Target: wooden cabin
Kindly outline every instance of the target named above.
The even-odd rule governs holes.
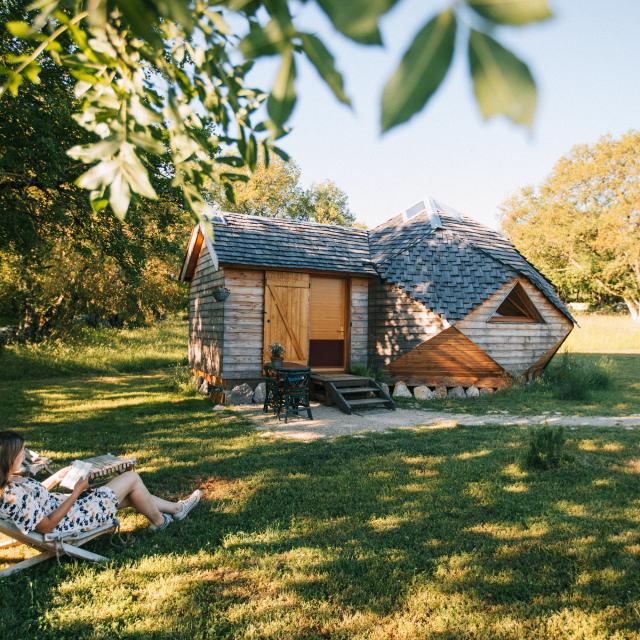
[[[329,372],[346,372],[356,363],[367,364],[368,332],[368,281],[377,276],[369,257],[368,232],[364,230],[226,213],[214,220],[214,243],[210,242],[200,224],[193,230],[180,278],[190,283],[189,330],[189,363],[195,373],[218,385],[229,387],[242,382],[256,382],[262,375],[263,363],[270,360],[268,346],[277,341],[285,346],[285,360],[312,366],[314,370]],[[229,294],[225,301],[216,301],[215,292],[228,288]]]
[[[409,384],[500,388],[517,378],[534,376],[542,370],[571,331],[575,321],[549,282],[500,234],[429,198],[372,230],[366,230],[226,213],[213,220],[214,238],[211,242],[201,224],[193,230],[180,277],[190,284],[189,334],[189,362],[195,373],[225,388],[244,382],[258,382],[272,342],[281,342],[286,348],[285,359],[305,364],[320,372],[347,372],[357,363],[381,370],[390,383],[401,379]]]

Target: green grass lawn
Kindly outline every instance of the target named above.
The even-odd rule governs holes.
[[[0,582],[0,615],[4,636],[12,640],[67,638],[356,638],[617,639],[640,638],[640,429],[598,429],[582,427],[566,431],[572,461],[555,471],[525,471],[519,462],[529,433],[520,427],[445,428],[395,432],[304,444],[264,439],[234,413],[212,411],[207,400],[177,393],[171,368],[142,372],[156,345],[164,350],[162,365],[183,358],[185,325],[168,323],[157,328],[149,340],[141,329],[125,340],[120,334],[107,332],[118,351],[87,341],[107,374],[82,374],[93,362],[81,348],[68,358],[66,370],[49,379],[39,372],[40,355],[24,377],[4,375],[0,383],[0,425],[22,431],[30,444],[62,465],[75,458],[109,452],[137,456],[140,473],[153,491],[174,498],[201,486],[207,499],[188,519],[155,536],[147,531],[145,518],[123,511],[122,528],[133,535],[134,546],[117,550],[104,538],[89,546],[111,559],[107,567],[54,560]],[[18,557],[21,549],[0,551],[0,568]],[[126,354],[131,367],[140,373],[117,373]],[[18,348],[8,353],[14,364],[22,355]]]
[[[590,314],[576,316],[579,326],[574,329],[563,346],[563,350],[567,350],[578,353],[605,354],[633,354],[640,355],[640,324],[636,323],[627,315]]]
[[[131,329],[81,329],[72,337],[48,340],[42,343],[29,345],[12,344],[0,350],[0,380],[39,379],[93,373],[113,373],[136,372],[173,365],[179,362],[186,363],[187,349],[187,324],[185,320],[171,318],[148,327]]]

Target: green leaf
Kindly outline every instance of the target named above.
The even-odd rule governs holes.
[[[475,95],[484,119],[501,114],[507,116],[513,123],[529,126],[533,123],[537,99],[536,84],[527,65],[491,37],[472,29],[469,41],[469,60]]]
[[[121,170],[124,177],[132,191],[150,199],[157,199],[157,195],[153,187],[150,182],[147,170],[142,163],[135,152],[135,148],[132,144],[124,142],[120,148],[119,158],[121,165]]]
[[[244,161],[242,157],[236,156],[220,156],[215,159],[217,163],[225,164],[236,168],[244,166]]]
[[[232,29],[224,19],[223,15],[219,12],[215,11],[211,11],[205,10],[204,12],[210,19],[215,27],[221,34],[226,35],[232,35]]]
[[[118,150],[120,146],[119,140],[113,136],[109,138],[95,143],[91,143],[83,145],[77,145],[67,150],[67,155],[73,159],[78,160],[87,164],[113,156]]]
[[[334,58],[322,41],[314,34],[300,34],[304,50],[307,56],[325,82],[330,88],[338,100],[347,105],[351,105],[351,101],[345,93],[343,76],[336,70]]]
[[[386,131],[406,121],[423,108],[426,103],[435,92],[445,77],[451,62],[455,45],[456,19],[453,11],[446,11],[431,19],[417,34],[403,58],[399,66],[385,86],[382,99],[382,130]]]
[[[224,182],[223,187],[225,194],[226,199],[232,204],[236,204],[235,192],[232,184],[228,182]]]
[[[290,49],[283,54],[281,64],[272,90],[267,102],[267,110],[270,118],[277,128],[281,128],[292,113],[296,100],[295,85],[296,69],[293,51]]]
[[[289,162],[291,158],[289,154],[279,147],[275,146],[271,146],[271,151],[275,153],[277,155],[285,162]]]
[[[242,39],[239,45],[239,49],[246,58],[257,58],[263,56],[274,55],[279,53],[288,47],[288,39],[281,29],[279,24],[275,20],[271,20],[263,27],[252,22],[249,34]]]
[[[112,182],[118,170],[118,162],[113,159],[105,160],[94,166],[77,178],[75,182],[77,186],[85,189],[92,190],[103,189]]]
[[[200,221],[202,225],[203,232],[205,236],[210,242],[214,242],[214,227],[212,221],[208,218],[204,216],[199,217]]]
[[[27,38],[31,35],[32,31],[31,26],[27,22],[19,21],[8,21],[5,25],[10,34],[15,37],[22,38]]]
[[[124,220],[131,200],[131,192],[128,184],[122,173],[118,172],[114,177],[109,188],[109,202],[114,213],[120,220]]]
[[[23,78],[19,73],[11,72],[7,79],[5,84],[8,89],[13,97],[17,97],[19,89],[23,82]]]
[[[151,0],[156,7],[158,15],[167,18],[172,19],[183,27],[190,34],[195,23],[195,15],[192,4],[189,0]],[[126,3],[131,2],[131,0],[125,0]]]
[[[546,20],[552,16],[547,0],[466,0],[468,5],[477,13],[483,17],[493,22],[501,24],[520,25]]]
[[[382,45],[382,40],[378,25],[378,19],[392,7],[398,0],[316,0],[320,6],[333,23],[336,29],[351,39],[360,43],[370,45]]]
[[[246,182],[249,180],[249,176],[243,174],[232,172],[224,172],[219,175],[222,179],[230,181],[235,181]]]
[[[25,68],[24,73],[27,78],[34,84],[40,84],[40,80],[39,75],[41,71],[40,65],[34,62],[34,63],[30,64]]]
[[[162,42],[159,32],[155,28],[158,22],[158,14],[152,7],[142,0],[117,0],[118,7],[136,35],[150,44],[157,47],[162,47]]]
[[[257,163],[258,155],[258,148],[257,141],[254,135],[250,135],[248,139],[246,155],[247,163],[251,171],[255,171]]]
[[[90,204],[93,210],[98,213],[105,209],[108,204],[108,199],[97,197],[99,198],[94,198],[90,199]]]
[[[271,151],[269,143],[267,139],[262,140],[263,158],[264,167],[269,169],[271,159],[270,158],[270,153]]]

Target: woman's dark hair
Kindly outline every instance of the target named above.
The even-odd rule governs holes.
[[[8,482],[11,469],[16,458],[20,452],[24,444],[24,438],[18,433],[11,431],[0,431],[0,493]]]

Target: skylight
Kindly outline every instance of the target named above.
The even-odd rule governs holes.
[[[424,201],[419,201],[419,202],[407,209],[404,213],[405,222],[410,219],[424,211],[425,211],[426,207]]]

